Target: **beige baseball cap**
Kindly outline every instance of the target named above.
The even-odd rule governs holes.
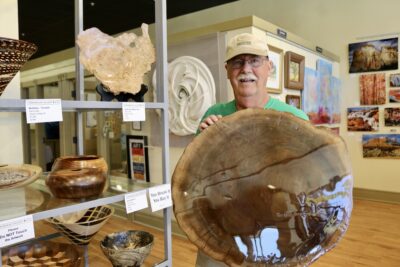
[[[226,57],[225,62],[236,56],[242,54],[252,54],[262,56],[268,56],[269,50],[266,38],[266,36],[262,36],[249,33],[244,33],[234,36],[228,43],[226,51]]]

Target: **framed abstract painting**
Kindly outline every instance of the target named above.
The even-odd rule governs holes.
[[[148,182],[150,181],[149,164],[148,155],[147,140],[147,136],[126,135],[126,139],[127,151],[128,173],[128,177],[131,179],[143,180]]]

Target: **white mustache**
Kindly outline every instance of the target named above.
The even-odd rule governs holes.
[[[250,74],[240,74],[237,78],[237,80],[243,80],[241,79],[249,80],[249,79],[257,81],[257,77],[253,74],[249,73]]]

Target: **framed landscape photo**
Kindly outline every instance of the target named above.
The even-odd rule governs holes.
[[[400,73],[396,73],[398,74],[390,74],[389,80],[390,82],[390,86],[393,87],[400,87]]]
[[[267,89],[269,93],[273,93],[280,94],[282,91],[282,80],[283,54],[283,50],[270,45],[269,46],[269,52],[268,57],[271,62],[272,68],[267,83]]]
[[[285,68],[284,74],[285,88],[290,89],[302,90],[304,87],[304,75],[305,61],[305,57],[303,56],[290,51],[285,52],[285,63],[284,70]]]
[[[400,108],[384,108],[384,122],[385,126],[394,126],[399,127],[400,125]]]
[[[365,158],[385,158],[400,159],[400,153],[399,149],[400,145],[400,134],[368,134],[362,136],[362,140],[363,156]]]
[[[357,43],[353,43],[349,44],[349,73],[370,72],[378,71],[397,70],[398,68],[398,37],[392,38],[377,40],[366,41]]]
[[[351,107],[347,109],[347,131],[370,131],[374,132],[379,131],[379,107]]]
[[[147,140],[147,136],[127,135],[126,138],[127,153],[128,171],[128,177],[131,179],[143,180],[148,182],[150,181],[149,164],[148,157]]]
[[[400,89],[396,89],[392,90],[389,90],[389,102],[392,103],[400,103]]]
[[[297,95],[286,95],[286,103],[295,107],[299,109],[301,109],[301,97]]]
[[[386,103],[386,89],[385,74],[380,73],[378,74],[364,74],[359,76],[360,98],[360,105],[381,105]]]

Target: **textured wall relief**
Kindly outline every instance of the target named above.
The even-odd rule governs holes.
[[[209,107],[216,102],[215,91],[215,85],[213,77],[207,66],[200,60],[194,57],[186,56],[175,58],[168,66],[168,81],[169,103],[169,119],[170,131],[177,135],[183,136],[195,133],[199,124],[201,118]],[[156,82],[156,72],[153,73],[153,87],[157,89]],[[157,99],[156,94],[156,90],[154,90],[155,99]]]

